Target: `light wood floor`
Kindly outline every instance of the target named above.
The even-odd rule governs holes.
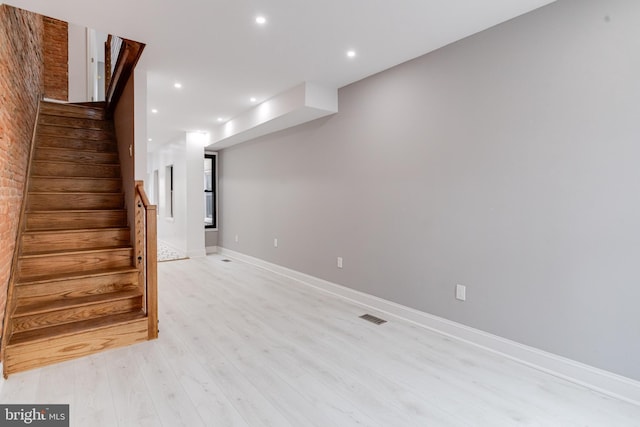
[[[236,261],[226,264],[217,254],[206,258],[160,263],[160,340],[11,376],[0,391],[1,403],[70,403],[72,426],[302,426],[382,426],[386,427],[435,426],[640,426],[640,408],[602,395],[487,352],[396,319],[378,327],[357,317],[366,311],[359,306],[285,278]]]

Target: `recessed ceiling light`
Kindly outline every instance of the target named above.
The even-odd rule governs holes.
[[[260,25],[262,25],[266,24],[267,21],[265,17],[263,16],[258,16],[255,18],[255,22]]]
[[[157,114],[158,112],[158,110],[157,109],[153,109],[150,111],[154,114]]]
[[[182,84],[178,82],[177,82],[175,83],[174,84],[174,88],[178,89],[182,88]]]
[[[349,50],[348,52],[347,50],[346,56],[350,58],[354,58],[356,56],[356,52],[353,50]]]
[[[218,117],[217,120],[219,122],[223,122],[224,120],[224,118],[220,117]]]
[[[250,102],[254,103],[258,101],[257,100],[255,97],[251,97],[250,100]]]
[[[154,140],[152,138],[148,138],[148,142],[152,142]]]

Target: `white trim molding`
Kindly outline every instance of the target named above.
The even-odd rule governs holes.
[[[482,348],[534,368],[621,400],[640,406],[640,382],[551,353],[436,316],[358,291],[257,258],[224,248],[219,246],[218,253],[227,257],[242,261],[298,281],[304,284],[346,299],[363,306],[369,307],[428,329]]]
[[[60,100],[44,97],[43,96],[43,101],[52,103],[63,104],[69,104],[69,102],[67,101]],[[2,4],[1,2],[0,4]]]

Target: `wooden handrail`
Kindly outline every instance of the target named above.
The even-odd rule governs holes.
[[[145,46],[145,44],[126,39],[122,39],[122,44],[118,53],[113,73],[110,72],[112,68],[109,68],[108,83],[105,93],[106,109],[108,116],[111,116],[129,79],[132,74]],[[105,54],[110,56],[111,52],[105,50]],[[110,64],[114,61],[111,57],[108,61]],[[111,38],[109,38],[109,44],[111,44]]]
[[[145,307],[148,320],[148,339],[154,339],[158,337],[158,324],[157,281],[157,209],[155,205],[151,205],[144,189],[144,185],[143,181],[136,181],[135,185],[136,191],[135,209],[136,209],[134,230],[135,236],[135,250],[137,261],[137,266],[141,280],[144,285]]]
[[[108,91],[111,79],[111,60],[112,62],[111,53],[111,46],[113,35],[109,34],[105,43],[104,49],[105,55],[105,71],[104,82],[105,96]]]

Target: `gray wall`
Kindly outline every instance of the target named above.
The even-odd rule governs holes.
[[[548,351],[640,380],[640,117],[640,2],[624,0],[563,0],[340,90],[340,114],[224,150],[221,156],[220,245]],[[467,302],[454,300],[455,283],[467,285]],[[336,269],[336,256],[344,257],[344,269]],[[279,238],[279,248],[273,248],[273,237]]]
[[[205,229],[205,246],[206,248],[219,246],[218,245],[218,231],[214,230],[209,230]]]

